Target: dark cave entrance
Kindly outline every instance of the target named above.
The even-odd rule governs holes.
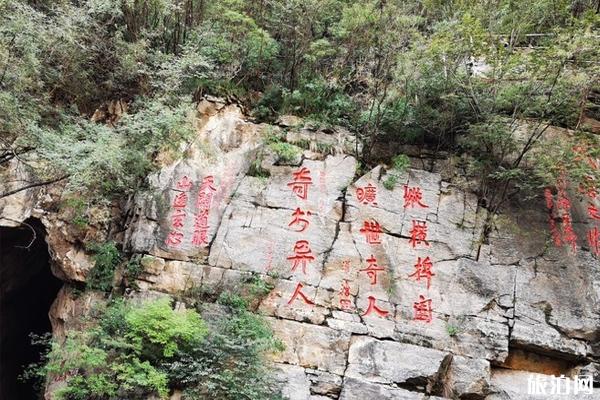
[[[51,273],[48,248],[45,238],[46,232],[41,222],[31,217],[21,225],[13,228],[0,227],[0,399],[11,399],[27,400],[40,398],[31,382],[22,382],[18,379],[27,365],[40,360],[40,349],[32,346],[29,334],[34,333],[40,335],[51,332],[51,328],[48,311],[63,283]]]

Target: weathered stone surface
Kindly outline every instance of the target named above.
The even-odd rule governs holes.
[[[340,398],[340,400],[362,400],[366,399],[389,400],[422,400],[430,398],[421,393],[414,392],[395,387],[388,386],[354,378],[345,378],[343,388]]]
[[[335,397],[339,396],[342,384],[342,377],[338,375],[313,369],[306,369],[305,372],[311,384],[310,392],[313,394]]]
[[[452,356],[446,378],[445,386],[451,388],[446,396],[454,398],[457,397],[461,398],[478,399],[482,399],[488,394],[491,377],[491,371],[489,362],[485,360],[473,358],[467,358],[459,356]]]
[[[18,226],[30,216],[35,206],[39,189],[32,188],[20,191],[12,195],[0,198],[0,226],[13,227]],[[30,175],[26,172],[26,168],[20,167],[18,158],[13,158],[6,167],[0,168],[0,193],[4,194],[19,189],[31,181]]]
[[[600,316],[597,305],[600,304],[600,298],[594,283],[598,281],[600,275],[593,259],[583,255],[564,264],[562,262],[543,257],[537,258],[517,270],[515,322],[512,339],[516,344],[538,348],[542,351],[564,353],[579,357],[585,356],[591,350],[584,340],[591,340],[600,334]]]
[[[273,355],[285,397],[295,400],[436,399],[434,395],[466,399],[527,399],[528,370],[541,371],[518,357],[518,352],[529,352],[533,361],[543,356],[549,365],[542,373],[590,371],[597,377],[600,352],[600,263],[591,254],[584,238],[591,223],[585,219],[586,204],[573,200],[573,219],[580,247],[576,253],[548,246],[548,213],[543,203],[509,204],[484,237],[483,224],[488,214],[475,194],[465,188],[475,187],[473,180],[453,168],[455,160],[414,148],[411,153],[411,167],[402,173],[379,165],[356,180],[357,161],[348,155],[355,139],[341,129],[298,128],[298,121],[288,118],[280,121],[287,140],[305,149],[298,159],[282,164],[271,149],[259,150],[262,126],[246,121],[239,108],[218,99],[205,99],[198,104],[197,137],[176,162],[159,156],[163,168],[149,178],[151,189],[130,199],[123,243],[126,251],[143,255],[144,272],[137,281],[139,291],[128,293],[133,302],[196,290],[215,295],[227,290],[238,290],[251,276],[258,276],[273,284],[273,290],[257,304],[259,312],[267,315],[276,335],[286,344],[286,351]],[[26,191],[0,201],[0,225],[17,224],[30,216],[40,218],[47,229],[55,274],[66,281],[84,282],[94,262],[79,239],[75,239],[67,220],[47,211],[40,197],[51,195]],[[56,335],[61,338],[98,298],[76,297],[64,288],[50,313]],[[198,184],[207,176],[213,176],[216,189],[208,221],[207,246],[192,246]],[[174,196],[182,192],[175,185],[185,175],[195,183],[188,196],[182,246],[167,247],[164,241],[170,230]],[[298,198],[288,185],[294,172],[304,167],[310,170],[312,180],[306,200]],[[308,240],[314,259],[294,271],[291,259],[297,240]],[[421,295],[433,301],[432,323],[414,320],[414,304]],[[300,233],[290,224],[295,209],[311,212],[309,228]],[[427,223],[427,243],[410,244],[413,220]],[[416,263],[428,257],[433,264],[431,282],[415,279]],[[380,243],[369,243],[362,229],[373,220],[381,225]],[[358,190],[370,184],[377,190],[377,204],[366,204],[358,198]],[[419,188],[423,206],[405,207],[406,190]],[[257,152],[263,172],[259,178],[245,175]],[[372,257],[384,270],[378,273],[376,283],[365,271]],[[388,315],[365,314],[371,296]],[[310,304],[289,299],[299,283]],[[349,306],[342,305],[342,285],[349,286]],[[84,239],[105,240],[98,229]],[[397,180],[393,188],[388,188],[391,175]]]
[[[276,377],[280,387],[282,388],[282,395],[289,400],[310,400],[310,383],[304,371],[304,368],[295,365],[281,364],[275,364],[276,373]]]
[[[442,362],[447,355],[443,352],[413,345],[388,341],[381,341],[368,337],[353,337],[351,342],[348,361],[348,368],[345,375],[346,377],[366,380],[374,383],[410,385],[422,391],[426,390],[438,376]]]
[[[201,184],[206,177],[212,176],[216,190],[213,196],[208,219],[207,243],[213,240],[230,197],[249,165],[249,155],[253,153],[259,144],[262,127],[245,121],[240,109],[235,106],[226,106],[217,108],[204,104],[200,106],[200,112],[205,112],[198,121],[197,136],[193,143],[186,149],[186,158],[170,164],[149,178],[152,189],[150,193],[139,194],[129,207],[130,213],[129,227],[125,239],[126,247],[133,252],[146,253],[167,258],[184,260],[207,255],[207,245],[193,245],[194,222],[199,210],[196,203],[197,194]],[[186,214],[185,224],[180,230],[184,235],[182,242],[175,246],[168,246],[165,242],[171,229],[172,206],[175,196],[185,191],[175,185],[184,175],[194,183],[188,194],[187,204],[184,210]]]
[[[563,383],[561,394],[552,394],[552,383],[557,379],[554,376],[528,372],[529,371],[518,371],[503,369],[494,369],[492,375],[492,394],[485,399],[488,400],[537,400],[541,399],[556,400],[572,399],[575,400],[596,400],[600,398],[596,388],[592,394],[586,393],[580,393],[574,394],[572,386],[568,394],[567,393]],[[539,380],[546,391],[533,394],[534,389],[531,385]]]
[[[60,290],[49,312],[49,316],[52,327],[53,336],[59,341],[63,340],[67,331],[84,327],[85,321],[85,317],[95,306],[103,304],[103,298],[102,294],[93,292],[87,292],[82,295],[76,294],[74,290],[70,287],[65,285]]]
[[[154,290],[174,294],[182,292],[193,287],[201,286],[204,269],[202,266],[190,262],[174,261],[166,261],[157,257],[147,255],[142,258],[141,263],[144,268],[144,272],[138,280],[137,284],[141,290]]]
[[[330,328],[292,321],[270,319],[274,332],[284,343],[286,348],[283,352],[275,353],[273,357],[274,361],[286,363],[333,373],[339,375],[343,375],[346,365],[346,356],[350,340],[350,334],[334,330]]]

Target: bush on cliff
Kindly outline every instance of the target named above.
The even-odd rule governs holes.
[[[82,330],[70,330],[63,344],[53,341],[49,341],[50,349],[43,364],[31,367],[28,375],[43,379],[50,377],[63,383],[55,393],[57,400],[89,400],[136,399],[149,396],[164,398],[175,388],[185,390],[185,399],[234,399],[269,400],[278,398],[273,386],[269,369],[264,360],[264,353],[277,347],[269,327],[260,317],[251,313],[244,307],[227,307],[232,312],[221,313],[205,322],[196,310],[173,310],[170,299],[164,298],[135,305],[116,300],[103,310],[96,310],[90,323],[93,328]]]

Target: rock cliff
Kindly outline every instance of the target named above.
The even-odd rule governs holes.
[[[410,166],[403,171],[382,165],[366,171],[351,154],[355,144],[349,132],[296,127],[285,121],[274,127],[249,122],[237,106],[206,99],[198,107],[197,138],[189,147],[181,149],[181,158],[169,163],[149,178],[150,188],[137,194],[96,225],[97,229],[120,241],[128,252],[141,255],[143,270],[136,283],[139,290],[128,293],[130,297],[176,296],[194,289],[213,293],[234,288],[257,274],[275,287],[257,307],[269,320],[276,335],[285,343],[285,350],[272,355],[285,396],[291,400],[438,399],[527,399],[532,380],[553,375],[600,377],[600,263],[585,243],[586,231],[595,223],[586,217],[586,203],[573,201],[573,226],[580,240],[576,251],[555,247],[550,240],[547,209],[543,198],[510,204],[494,220],[494,230],[483,233],[487,213],[453,159],[413,153]],[[59,185],[48,189],[33,189],[8,198],[0,205],[3,226],[13,226],[32,217],[44,223],[54,274],[65,282],[50,312],[55,337],[78,324],[94,302],[103,301],[99,295],[74,291],[91,268],[91,260],[67,222],[69,216],[49,206],[61,195]],[[262,140],[268,131],[281,133],[303,150],[294,158],[284,160]],[[600,388],[593,394],[567,394],[555,398],[600,398]]]

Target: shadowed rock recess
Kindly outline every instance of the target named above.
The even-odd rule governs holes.
[[[61,281],[52,275],[49,263],[48,247],[45,241],[46,232],[39,220],[30,218],[20,227],[0,227],[0,352],[1,364],[0,399],[29,399],[36,398],[34,388],[28,383],[19,381],[18,377],[23,373],[26,366],[32,363],[40,361],[39,350],[31,345],[29,334],[43,335],[52,332],[48,312],[61,286]]]
[[[412,166],[399,172],[382,165],[363,172],[352,154],[353,137],[342,130],[317,130],[268,127],[287,135],[288,142],[309,143],[295,161],[281,162],[271,148],[261,143],[266,127],[248,121],[237,106],[204,99],[198,108],[197,138],[181,158],[148,178],[152,189],[135,195],[122,210],[126,230],[115,237],[129,253],[140,254],[144,269],[131,296],[177,295],[192,288],[213,293],[237,287],[249,276],[258,275],[275,286],[259,305],[286,349],[272,355],[285,397],[291,400],[440,399],[529,399],[528,384],[532,377],[593,375],[595,382],[600,382],[600,263],[584,246],[574,252],[548,245],[547,211],[542,198],[506,207],[491,234],[483,239],[483,224],[487,216],[476,195],[460,184],[464,179],[443,159],[412,158]],[[12,220],[35,215],[45,223],[56,274],[70,283],[83,282],[91,266],[89,256],[70,238],[58,216],[40,206],[41,193],[32,192],[29,199],[22,199],[22,209],[12,206]],[[64,286],[51,310],[54,334],[60,337],[84,315],[96,299],[93,294],[74,296],[71,285]],[[194,221],[202,212],[196,202],[200,185],[210,176],[215,189],[206,221],[206,244],[193,245]],[[184,191],[179,183],[185,176],[191,181],[180,243],[168,246],[176,197]],[[305,200],[292,191],[293,174],[304,168],[310,172],[311,183]],[[313,259],[293,270],[291,257],[299,240],[307,240]],[[574,203],[574,225],[583,246],[586,225],[584,205]],[[421,297],[431,300],[431,322],[415,319],[415,304]],[[415,265],[427,259],[431,262],[431,280],[416,280]],[[411,243],[415,222],[427,225],[426,242]],[[297,208],[307,213],[308,227],[301,233],[299,225],[290,225]],[[369,243],[364,231],[366,221],[380,224],[381,234]],[[419,188],[421,204],[405,207],[407,191]],[[593,394],[562,395],[555,398],[600,399],[600,388]],[[299,296],[289,302],[300,282],[307,302]],[[364,197],[366,187],[376,190],[374,202]],[[393,173],[397,177],[393,188],[382,183]],[[381,271],[369,274],[365,271],[374,260]],[[381,311],[366,313],[373,298]],[[262,174],[250,173],[259,164]]]

